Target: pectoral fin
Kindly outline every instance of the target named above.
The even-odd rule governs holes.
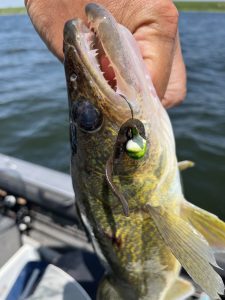
[[[173,254],[191,277],[212,299],[220,299],[219,294],[224,294],[224,285],[222,279],[216,272],[211,265],[218,267],[212,251],[204,237],[192,227],[189,223],[185,221],[178,215],[170,212],[163,207],[153,207],[150,205],[146,205],[165,243],[170,249]]]
[[[191,282],[188,281],[181,278],[178,278],[174,283],[165,296],[165,299],[168,300],[184,300],[188,297],[194,294],[195,290]]]
[[[185,219],[192,224],[194,228],[198,230],[206,239],[210,245],[216,251],[225,251],[225,223],[221,220],[215,215],[208,212],[202,209],[197,207],[186,201],[185,200],[182,204],[181,211],[182,218]]]

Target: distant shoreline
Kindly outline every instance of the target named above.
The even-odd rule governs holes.
[[[175,1],[174,3],[179,11],[192,11],[221,12],[225,12],[225,2],[212,2],[194,1]],[[10,8],[1,8],[0,11],[0,15],[9,15],[22,14],[26,14],[27,12],[25,8],[25,7],[15,7]]]
[[[26,14],[27,12],[25,7],[11,7],[13,8],[9,7],[11,8],[0,8],[0,15],[9,15],[22,14]]]
[[[216,12],[225,12],[225,2],[216,2],[190,1],[191,2],[183,1],[175,1],[174,3],[179,11],[197,11]]]

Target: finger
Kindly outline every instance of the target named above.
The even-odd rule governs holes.
[[[160,99],[162,99],[165,93],[168,83],[171,71],[175,48],[178,20],[178,13],[172,1],[155,1],[153,8],[149,3],[151,2],[146,3],[145,9],[139,17],[141,23],[135,28],[134,35],[139,44],[142,55],[146,63],[151,75],[154,86]]]
[[[50,0],[46,1],[40,0],[25,0],[25,4],[27,9],[28,14],[36,30],[47,46],[60,61],[63,61],[63,30],[65,22],[70,19],[77,18],[84,18],[84,6],[88,1],[61,0]]]
[[[180,43],[179,34],[177,34],[176,46],[175,53],[173,60],[171,72],[166,92],[162,100],[164,107],[169,108],[170,108],[179,104],[183,101],[186,95],[186,70],[184,62]]]
[[[91,0],[47,0],[49,1],[41,0],[25,0],[25,4],[27,9],[28,14],[36,30],[47,46],[52,53],[62,62],[64,57],[63,50],[63,29],[66,21],[71,19],[78,18],[82,19],[83,21],[87,21],[84,8]],[[110,0],[101,0],[97,2],[103,5],[113,13],[116,11],[116,7],[118,7],[118,3],[116,4]]]

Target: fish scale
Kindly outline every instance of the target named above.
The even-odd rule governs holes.
[[[77,132],[71,132],[71,146],[76,144],[76,150],[71,153],[71,173],[78,206],[83,221],[92,237],[94,248],[108,271],[99,286],[97,300],[173,300],[184,299],[195,292],[191,283],[178,276],[182,264],[191,277],[215,300],[224,292],[224,286],[220,277],[213,268],[216,264],[211,247],[222,250],[225,248],[225,224],[215,216],[186,202],[182,192],[178,165],[176,157],[174,137],[170,121],[166,112],[159,100],[137,47],[131,47],[136,43],[128,30],[117,24],[113,17],[101,6],[90,3],[86,8],[86,14],[97,36],[93,37],[93,44],[97,38],[97,44],[101,43],[102,51],[107,50],[107,56],[116,74],[117,88],[113,89],[104,78],[97,59],[90,51],[90,30],[79,20],[71,20],[66,23],[64,31],[64,43],[65,67],[70,113],[71,130]],[[142,157],[138,159],[131,157],[126,151],[126,144],[131,139],[130,130],[137,119],[144,129],[147,148]],[[79,120],[82,120],[82,128],[73,113],[73,106],[83,101],[88,104],[88,109],[99,113],[89,115],[84,109],[80,111]],[[126,216],[121,200],[126,202],[129,209]],[[71,80],[76,73],[76,86]],[[112,163],[109,176],[108,171],[109,162]],[[90,120],[94,122],[90,127]],[[121,58],[126,57],[125,62]]]

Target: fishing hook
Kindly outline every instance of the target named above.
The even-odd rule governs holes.
[[[132,106],[125,96],[121,94],[119,94],[127,103],[130,109],[131,113],[131,117],[133,120],[134,116],[133,110]]]

